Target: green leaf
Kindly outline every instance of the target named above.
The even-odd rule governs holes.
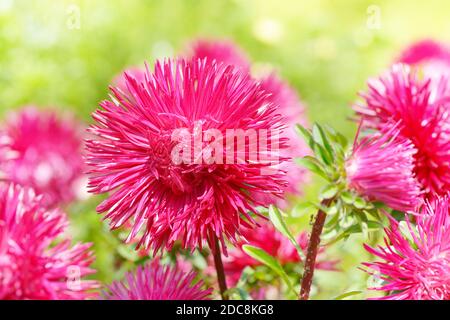
[[[363,292],[361,291],[352,291],[345,293],[338,296],[333,299],[335,300],[342,300],[348,297],[360,294]]]
[[[310,131],[301,125],[300,124],[296,124],[295,129],[296,127],[296,132],[301,136],[311,149],[312,151],[314,148],[314,140],[312,135]]]
[[[242,247],[243,251],[253,258],[257,260],[265,265],[271,269],[277,274],[281,277],[291,291],[296,294],[292,284],[284,270],[277,260],[262,249],[254,246],[248,245],[243,245]]]
[[[296,249],[299,256],[302,260],[303,262],[306,259],[303,252],[295,238],[290,232],[285,222],[282,217],[280,210],[276,207],[272,205],[269,208],[269,217],[271,221],[277,230],[287,238],[289,239]]]
[[[314,137],[316,141],[320,141],[320,143],[325,149],[328,153],[331,158],[333,155],[333,149],[328,139],[327,135],[321,126],[317,124],[314,124],[313,127],[313,137]]]
[[[332,184],[328,184],[330,185],[326,185],[321,191],[319,195],[319,198],[321,201],[325,199],[331,199],[336,196],[337,192],[338,194],[339,189],[336,185]]]
[[[323,169],[321,164],[314,157],[308,156],[304,156],[306,157],[296,159],[295,161],[297,164],[306,168],[312,172],[328,180],[328,177]]]
[[[345,191],[341,193],[341,198],[345,204],[351,205],[353,204],[355,200],[353,194],[351,192]]]
[[[295,205],[293,209],[292,208],[291,216],[297,218],[316,211],[316,208],[313,203],[309,202],[303,202],[305,203],[300,203]]]

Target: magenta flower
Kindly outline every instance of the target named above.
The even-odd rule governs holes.
[[[90,129],[95,138],[87,141],[88,154],[87,160],[92,169],[89,186],[92,193],[112,193],[96,210],[105,214],[114,230],[129,222],[133,225],[127,242],[139,237],[138,246],[151,247],[156,251],[163,247],[170,250],[176,240],[180,240],[183,248],[194,249],[206,240],[212,247],[215,237],[220,238],[223,247],[225,237],[235,243],[241,226],[252,226],[254,221],[250,214],[256,213],[256,207],[262,204],[252,195],[259,194],[282,195],[285,184],[283,171],[274,169],[283,159],[275,159],[279,151],[275,146],[275,140],[269,139],[270,148],[250,152],[257,142],[245,138],[245,149],[237,150],[235,144],[231,149],[225,142],[228,129],[237,129],[271,133],[269,138],[278,136],[282,128],[282,117],[276,113],[277,106],[266,101],[266,93],[249,76],[230,66],[201,60],[187,61],[181,59],[162,63],[157,62],[153,73],[147,72],[145,82],[138,82],[135,78],[125,75],[127,86],[133,99],[113,88],[114,100],[101,102],[101,108],[92,115],[96,122]],[[215,148],[208,154],[212,144],[205,144],[205,136],[214,132]],[[180,144],[183,148],[181,159],[174,159]],[[286,149],[286,140],[280,137],[279,149]],[[251,156],[258,161],[245,161]],[[260,161],[270,158],[274,161]]]
[[[180,270],[176,267],[166,266],[161,266],[157,259],[143,267],[139,266],[134,273],[126,273],[125,278],[122,282],[117,281],[108,287],[108,291],[104,293],[105,298],[109,300],[209,300],[208,296],[212,293],[211,289],[206,290],[201,287],[205,284],[201,280],[196,283],[194,281],[196,274],[193,272],[186,273]]]
[[[21,111],[11,114],[4,125],[2,139],[4,143],[0,143],[0,154],[9,154],[8,158],[0,162],[0,170],[6,180],[25,186],[31,187],[38,193],[44,195],[45,204],[52,206],[72,201],[78,196],[79,186],[83,178],[82,139],[82,133],[81,126],[70,117],[60,118],[52,111],[39,111],[33,107],[27,107]]]
[[[254,267],[262,265],[262,263],[252,258],[241,249],[243,245],[248,244],[263,249],[272,256],[276,258],[281,265],[285,265],[290,263],[297,264],[303,262],[293,244],[284,236],[277,231],[269,221],[259,221],[261,226],[256,229],[243,229],[242,234],[242,240],[237,243],[236,247],[229,250],[229,256],[224,258],[224,268],[227,276],[228,286],[234,286],[238,281],[242,272],[247,266]],[[325,247],[319,248],[319,256],[316,263],[316,268],[324,270],[337,271],[336,264],[339,262],[335,260],[327,260],[325,256]],[[308,242],[308,236],[306,232],[298,234],[297,241],[304,252],[306,253]]]
[[[221,62],[228,65],[232,65],[246,71],[250,71],[250,63],[247,56],[243,50],[242,50],[236,45],[233,42],[225,40],[221,41],[211,41],[203,39],[204,40],[199,40],[192,44],[192,51],[190,54],[190,56],[193,60],[206,58],[211,61],[216,60],[216,62]]]
[[[440,81],[438,85],[432,84],[429,78],[420,80],[414,71],[404,65],[396,65],[382,78],[369,81],[369,89],[367,93],[361,94],[366,103],[355,106],[355,110],[364,121],[364,127],[382,130],[391,126],[393,122],[399,123],[400,135],[412,142],[417,152],[414,156],[414,172],[427,196],[442,195],[450,191],[450,172],[448,168],[450,161],[449,127],[448,110],[450,96],[447,95],[447,81]]]
[[[450,300],[450,227],[449,204],[447,198],[442,198],[433,205],[428,204],[417,217],[416,226],[406,220],[407,230],[403,230],[398,222],[392,218],[390,227],[386,229],[385,247],[379,246],[375,249],[365,245],[366,250],[383,260],[378,262],[364,263],[370,270],[365,270],[384,282],[379,286],[371,289],[376,290],[387,291],[388,295],[376,299],[397,300]]]
[[[1,184],[0,189],[0,299],[14,300],[25,299],[53,300],[58,299],[85,299],[97,296],[92,290],[98,287],[97,281],[83,280],[82,278],[95,272],[90,266],[94,259],[93,254],[89,249],[92,244],[78,244],[71,246],[70,240],[63,236],[68,224],[65,214],[58,209],[44,209],[41,196],[36,196],[32,190],[14,185]]]
[[[392,125],[391,128],[382,132],[370,135],[364,138],[360,141],[356,138],[351,156],[346,161],[345,166],[348,184],[349,188],[354,190],[362,196],[370,200],[379,201],[383,202],[390,207],[397,210],[411,212],[420,204],[421,198],[421,194],[420,185],[414,175],[414,157],[416,150],[410,141],[400,136],[397,126]]]
[[[286,119],[288,127],[285,134],[289,139],[289,148],[285,150],[285,155],[289,160],[282,164],[281,169],[287,172],[286,177],[289,183],[286,192],[292,194],[300,194],[302,190],[302,186],[308,180],[308,171],[294,163],[294,159],[306,156],[309,152],[309,148],[305,143],[303,139],[300,139],[295,129],[296,124],[307,125],[304,107],[294,89],[282,80],[274,73],[273,73],[261,80],[261,86],[266,92],[270,93],[268,100],[272,103],[279,106],[279,111]],[[286,207],[285,200],[277,199],[277,206]],[[269,201],[270,205],[273,202]]]

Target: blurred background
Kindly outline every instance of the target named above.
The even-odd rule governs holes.
[[[434,0],[422,1],[376,1],[352,0],[342,1],[322,0],[310,1],[288,0],[269,1],[255,0],[134,0],[96,1],[0,0],[0,118],[4,117],[7,112],[30,104],[73,111],[80,120],[89,123],[91,114],[101,100],[107,98],[110,81],[126,67],[143,65],[145,60],[152,64],[155,59],[177,55],[184,50],[189,42],[200,37],[231,39],[244,49],[256,66],[269,66],[276,69],[298,92],[305,105],[311,123],[315,121],[329,124],[352,139],[356,126],[348,119],[352,113],[350,106],[357,98],[357,92],[364,89],[367,78],[378,74],[391,63],[403,48],[414,41],[429,37],[450,42],[450,2]],[[130,248],[121,244],[121,233],[110,233],[107,226],[95,212],[95,206],[101,201],[100,197],[95,197],[66,209],[70,212],[73,236],[78,240],[95,242],[97,278],[107,283],[119,277],[140,258]],[[331,257],[341,259],[342,273],[318,272],[319,291],[315,292],[314,298],[330,298],[350,290],[365,290],[368,276],[358,269],[359,263],[369,258],[361,246],[361,239],[354,237],[331,248]],[[308,228],[309,215],[291,219],[292,230],[302,230]],[[314,199],[319,182],[314,182],[306,188],[305,197]],[[366,292],[353,298],[366,298]]]

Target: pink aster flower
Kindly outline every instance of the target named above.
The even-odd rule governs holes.
[[[285,156],[290,159],[280,167],[287,172],[286,176],[289,184],[286,192],[292,194],[300,194],[302,190],[302,186],[308,178],[308,171],[294,163],[294,159],[306,156],[309,152],[309,148],[302,139],[300,139],[295,129],[296,124],[307,125],[304,107],[294,89],[282,80],[274,73],[273,73],[261,80],[261,85],[264,90],[269,93],[268,100],[272,103],[279,106],[279,112],[285,117],[288,128],[286,130],[286,135],[289,139],[289,148],[285,150]],[[286,207],[285,200],[276,199],[279,206]]]
[[[450,48],[443,44],[432,40],[423,40],[413,44],[402,52],[398,60],[398,62],[416,66],[422,69],[425,75],[437,82],[439,81],[442,76],[448,78],[450,75]]]
[[[45,203],[51,206],[72,201],[78,196],[80,183],[83,179],[82,138],[82,127],[70,117],[60,118],[54,111],[39,111],[33,107],[28,107],[20,111],[11,114],[4,125],[2,139],[4,143],[0,143],[0,154],[9,154],[8,159],[0,162],[0,170],[3,174],[4,179],[21,185],[31,187],[38,193],[44,195]]]
[[[369,200],[381,201],[390,207],[397,210],[411,212],[420,204],[421,198],[421,193],[420,186],[414,175],[414,157],[416,150],[411,142],[405,138],[400,136],[400,133],[396,125],[392,125],[391,128],[382,132],[370,135],[358,141],[358,137],[356,137],[351,156],[346,161],[345,166],[349,188],[354,190]]]
[[[233,42],[224,40],[220,41],[199,40],[192,45],[192,51],[190,55],[191,59],[202,59],[206,58],[210,60],[216,60],[216,62],[221,62],[228,65],[232,65],[236,67],[241,68],[246,71],[250,71],[250,63],[246,54],[237,46]]]
[[[98,287],[97,281],[83,280],[82,278],[95,272],[90,266],[94,259],[93,254],[89,249],[92,244],[78,244],[71,246],[70,240],[63,237],[68,224],[65,214],[58,209],[46,209],[43,205],[41,196],[36,196],[32,190],[14,185],[1,184],[0,189],[0,299],[14,300],[29,299],[50,300],[59,299],[84,299],[97,296],[92,290]]]
[[[273,168],[284,160],[260,161],[264,158],[275,159],[279,151],[275,146],[275,140],[269,139],[269,148],[250,152],[256,141],[245,139],[245,149],[240,151],[225,144],[228,129],[237,129],[271,133],[269,138],[278,136],[283,128],[281,116],[276,113],[277,106],[266,101],[266,93],[250,76],[230,66],[204,60],[180,60],[157,62],[153,73],[147,72],[145,81],[141,82],[125,74],[127,86],[133,98],[113,88],[114,100],[101,102],[101,108],[92,115],[96,122],[89,130],[96,138],[87,141],[88,154],[87,160],[92,169],[89,186],[91,192],[100,193],[111,192],[110,196],[96,209],[110,219],[111,228],[121,227],[129,221],[132,226],[127,242],[139,237],[139,244],[157,251],[163,247],[170,250],[176,240],[181,240],[183,248],[194,249],[206,240],[212,247],[215,237],[220,238],[223,247],[225,237],[235,242],[241,226],[252,226],[254,221],[250,214],[257,214],[256,207],[261,204],[253,195],[260,193],[265,194],[282,195],[285,184],[283,171]],[[205,143],[205,136],[214,131],[215,147],[223,147],[222,153],[214,148],[215,159],[206,155],[211,145]],[[179,145],[183,145],[182,159],[175,159]],[[286,149],[286,139],[279,138],[279,149]],[[246,161],[250,155],[257,156],[258,161]]]
[[[383,260],[378,262],[364,263],[370,270],[365,270],[384,281],[380,286],[372,289],[386,291],[388,295],[377,299],[396,300],[450,300],[450,219],[448,198],[441,198],[432,205],[428,204],[418,215],[414,226],[407,218],[405,231],[398,222],[392,218],[390,227],[386,229],[385,247],[380,246],[373,248],[365,245],[366,250]]]
[[[417,151],[414,157],[414,172],[422,187],[428,197],[445,194],[450,190],[450,172],[448,168],[450,161],[449,127],[448,110],[450,97],[447,93],[447,81],[440,81],[438,85],[432,84],[429,78],[419,79],[415,72],[405,65],[394,65],[388,73],[379,79],[369,81],[369,91],[361,95],[366,101],[354,107],[359,116],[364,120],[364,127],[381,130],[390,127],[392,123],[399,123],[400,135],[411,141]]]
[[[201,280],[195,283],[194,282],[196,275],[193,271],[186,273],[175,267],[161,265],[157,259],[143,267],[139,266],[134,274],[130,272],[125,275],[125,279],[121,282],[114,282],[104,294],[105,298],[109,300],[207,300],[212,291],[211,289],[206,290],[202,288],[204,284]]]
[[[224,258],[224,268],[227,276],[228,286],[234,286],[238,281],[242,272],[247,266],[254,267],[262,265],[260,262],[252,258],[242,250],[242,246],[246,244],[258,247],[264,250],[272,256],[276,258],[281,265],[285,265],[291,263],[297,264],[302,261],[296,249],[290,241],[276,230],[269,221],[260,221],[260,227],[256,229],[243,229],[242,236],[243,239],[237,243],[236,247],[229,250],[229,256]],[[319,248],[319,256],[316,263],[316,268],[324,270],[337,271],[336,265],[338,261],[327,260],[325,256],[325,247]],[[304,252],[306,253],[308,242],[308,236],[306,232],[302,232],[297,236],[297,241]]]

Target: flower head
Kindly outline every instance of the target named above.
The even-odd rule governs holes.
[[[224,267],[230,286],[234,286],[238,281],[242,272],[247,266],[254,267],[258,266],[262,264],[245,253],[242,249],[243,245],[248,244],[262,249],[278,260],[282,266],[290,263],[299,264],[302,260],[293,244],[284,236],[277,231],[270,222],[264,221],[260,221],[260,227],[254,230],[248,229],[243,229],[243,239],[237,244],[235,248],[229,250],[229,256],[224,258]],[[324,255],[325,251],[325,247],[319,248],[319,256],[316,263],[316,268],[324,270],[336,270],[337,261],[326,260]],[[301,249],[306,253],[308,242],[308,234],[304,232],[298,235],[297,240]]]
[[[364,127],[380,130],[388,128],[394,123],[399,123],[400,136],[410,140],[417,151],[414,156],[414,172],[422,187],[428,197],[445,194],[450,190],[450,172],[448,168],[450,163],[449,124],[448,114],[449,100],[447,93],[447,81],[440,81],[438,85],[432,84],[429,78],[421,80],[413,70],[404,65],[394,65],[390,71],[384,77],[369,81],[369,88],[367,93],[362,94],[366,104],[355,105],[355,110],[364,121]]]
[[[87,160],[92,169],[89,186],[91,192],[98,193],[111,192],[110,196],[96,209],[109,217],[112,228],[118,228],[131,221],[132,226],[128,241],[140,236],[139,245],[157,250],[164,247],[169,250],[176,240],[180,240],[183,248],[194,249],[206,240],[211,245],[215,236],[224,244],[225,237],[235,242],[241,225],[250,227],[255,222],[249,213],[256,213],[256,207],[261,204],[253,195],[258,193],[265,194],[281,195],[285,186],[284,172],[273,167],[283,161],[282,156],[272,161],[259,161],[263,158],[275,159],[279,150],[286,148],[286,140],[280,137],[277,149],[275,141],[269,138],[279,136],[282,129],[282,118],[276,111],[278,107],[266,101],[266,93],[250,76],[230,66],[204,60],[180,60],[157,62],[153,73],[147,72],[145,81],[141,82],[125,74],[125,78],[132,97],[113,88],[114,100],[101,102],[101,108],[92,115],[96,122],[89,130],[96,138],[87,141],[88,154]],[[256,148],[256,139],[260,132],[268,134],[269,148]],[[242,132],[250,132],[249,139],[242,139],[244,148],[239,148],[234,142]],[[230,136],[230,131],[239,134]]]
[[[420,204],[421,196],[420,186],[414,175],[414,157],[416,150],[410,141],[400,136],[397,126],[393,125],[391,128],[382,132],[370,135],[360,140],[356,138],[351,156],[346,160],[345,167],[349,188],[354,190],[362,196],[372,200],[383,202],[393,209],[404,211],[413,211]]]
[[[143,267],[139,266],[134,273],[127,273],[124,280],[120,282],[114,282],[104,294],[105,298],[109,300],[208,300],[208,296],[211,294],[211,289],[206,290],[202,289],[203,281],[198,281],[197,283],[193,283],[196,276],[194,272],[185,273],[176,267],[166,266],[162,266],[157,259]]]
[[[125,70],[120,74],[116,76],[113,80],[113,85],[124,92],[127,92],[132,98],[132,96],[129,92],[127,87],[127,83],[125,78],[125,74],[136,79],[137,82],[143,82],[145,79],[145,68],[131,67]]]
[[[392,217],[390,227],[386,230],[385,247],[380,246],[373,248],[365,245],[366,250],[383,260],[378,262],[364,263],[369,272],[380,278],[383,282],[380,286],[372,289],[390,292],[388,295],[377,299],[404,300],[450,300],[450,226],[449,203],[447,198],[441,198],[432,205],[428,204],[418,215],[415,226],[407,219],[405,229]]]
[[[220,41],[199,40],[192,44],[192,51],[190,56],[193,60],[206,58],[211,61],[216,60],[216,62],[220,62],[228,65],[232,65],[245,71],[249,71],[250,67],[250,63],[245,53],[237,46],[233,42],[224,40]]]
[[[32,107],[27,107],[21,111],[11,114],[4,126],[0,146],[0,154],[8,154],[8,158],[0,161],[0,171],[8,181],[33,188],[38,193],[43,195],[45,203],[51,206],[72,201],[77,195],[79,184],[83,177],[82,140],[82,127],[70,117],[60,118],[54,111],[39,111]]]
[[[90,250],[91,244],[78,244],[71,246],[70,239],[62,238],[68,224],[65,214],[58,209],[46,209],[43,205],[41,196],[36,196],[32,190],[14,185],[1,184],[0,189],[0,299],[52,299],[83,299],[97,296],[91,291],[99,286],[96,281],[83,280],[82,277],[96,272],[89,267],[95,258]]]

